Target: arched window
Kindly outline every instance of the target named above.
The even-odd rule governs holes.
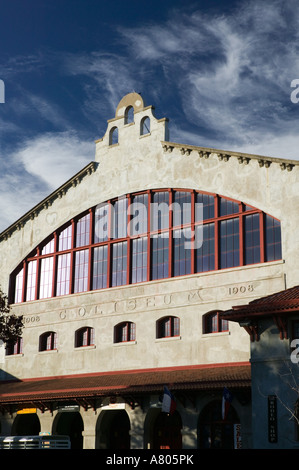
[[[179,336],[180,334],[180,321],[178,317],[171,316],[167,316],[162,318],[157,321],[156,330],[157,339],[158,338],[163,338]]]
[[[104,202],[80,214],[51,234],[28,255],[11,275],[9,296],[10,304],[130,284],[181,276],[278,260],[282,258],[280,221],[260,210],[242,203],[218,195],[192,190],[154,189],[131,194]]]
[[[133,106],[130,106],[126,108],[124,118],[124,123],[127,124],[134,122],[134,110]]]
[[[150,121],[149,117],[145,117],[141,120],[140,127],[140,135],[145,135],[150,133]]]
[[[40,336],[39,341],[39,351],[48,351],[57,349],[57,333],[52,331],[48,331],[50,332],[46,332]]]
[[[11,341],[11,340],[6,343],[6,355],[8,356],[13,355],[22,354],[23,350],[23,338],[19,338],[15,341]]]
[[[117,343],[133,341],[137,340],[136,339],[136,327],[135,323],[131,322],[122,322],[115,326],[114,331],[114,342]]]
[[[109,145],[114,145],[118,143],[118,129],[117,127],[113,127],[110,131],[109,136]]]
[[[94,329],[90,327],[85,327],[81,328],[75,332],[75,346],[76,348],[94,345]]]
[[[228,321],[220,318],[219,313],[221,312],[217,311],[213,311],[208,313],[204,315],[203,320],[203,332],[206,333],[214,333],[219,332],[228,331],[229,329]]]

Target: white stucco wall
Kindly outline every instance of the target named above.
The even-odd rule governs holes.
[[[95,160],[98,164],[95,171],[83,177],[60,197],[53,194],[49,205],[24,221],[17,230],[12,227],[0,237],[0,284],[4,291],[8,291],[9,275],[37,244],[77,214],[111,198],[147,189],[162,188],[184,188],[201,190],[233,198],[256,207],[281,220],[283,261],[262,264],[182,277],[67,296],[15,305],[12,310],[25,316],[24,347],[23,356],[6,357],[4,369],[11,374],[20,377],[32,377],[112,370],[159,367],[180,365],[247,361],[249,357],[249,337],[237,324],[231,324],[229,333],[202,335],[202,316],[209,311],[217,309],[223,310],[296,284],[298,277],[299,254],[296,248],[298,244],[299,208],[298,166],[294,162],[223,152],[229,159],[220,159],[220,151],[207,149],[208,158],[202,155],[202,148],[168,142],[168,120],[155,118],[152,107],[146,107],[134,93],[123,99],[116,111],[116,117],[108,121],[107,132],[95,145]],[[181,335],[179,339],[155,340],[155,321],[166,313],[179,316],[181,320]],[[136,322],[137,339],[134,344],[113,345],[113,326],[124,320]],[[95,347],[78,350],[74,349],[74,331],[81,326],[95,327]],[[48,330],[58,331],[58,351],[38,353],[38,336]],[[130,103],[135,107],[135,123],[124,124],[123,112]],[[140,120],[148,115],[151,122],[150,134],[140,136]],[[119,144],[109,146],[109,131],[114,125],[119,127]],[[280,166],[286,163],[291,164],[292,172]]]

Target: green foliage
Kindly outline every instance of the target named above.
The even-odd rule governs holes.
[[[9,341],[15,342],[22,334],[23,324],[23,316],[19,316],[10,313],[10,307],[8,302],[8,298],[3,292],[0,287],[0,340],[6,343]]]

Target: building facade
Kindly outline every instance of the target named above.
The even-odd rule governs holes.
[[[251,355],[252,428],[252,442],[253,448],[273,449],[298,449],[299,425],[299,386],[298,382],[299,344],[299,286],[290,288],[262,298],[254,300],[245,305],[235,306],[229,311],[223,313],[223,318],[239,323],[248,332],[250,339]]]
[[[220,312],[296,285],[299,255],[294,248],[298,242],[298,162],[174,143],[169,140],[168,120],[156,118],[154,108],[146,105],[140,94],[130,93],[120,101],[113,119],[108,120],[106,134],[95,143],[95,159],[73,177],[0,234],[0,285],[8,295],[13,312],[24,317],[23,335],[19,342],[0,346],[0,414],[2,435],[48,433],[70,435],[73,447],[110,449],[115,448],[155,449],[160,448],[252,447],[250,341],[247,333],[237,322],[226,320]],[[164,385],[170,389],[176,400],[176,410],[172,415],[161,411]],[[220,413],[224,386],[234,393],[229,415],[224,421]]]

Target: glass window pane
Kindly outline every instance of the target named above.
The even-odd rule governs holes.
[[[180,333],[180,325],[179,318],[177,317],[173,317],[173,336],[178,336]]]
[[[106,246],[95,247],[93,254],[93,289],[101,289],[107,287],[107,265],[108,247]]]
[[[200,236],[197,232],[200,230],[203,230],[202,242],[202,246],[197,249],[196,250],[195,258],[196,262],[196,272],[204,272],[216,269],[215,268],[215,236],[214,223],[210,224],[206,224],[195,227],[196,239],[200,240]]]
[[[266,223],[265,232],[266,248],[265,246],[266,251],[265,255],[266,261],[278,260],[282,258],[281,243],[281,231],[280,222],[268,215],[266,215]]]
[[[169,275],[168,264],[169,248],[169,244],[168,233],[163,233],[159,235],[154,235],[151,240],[152,241],[151,258],[151,278],[156,279],[167,278]]]
[[[136,327],[135,323],[131,322],[129,324],[130,334],[130,338],[129,336],[130,341],[135,341],[136,339]]]
[[[150,132],[150,119],[147,117],[146,117],[142,119],[141,124],[140,134],[143,135],[149,134]]]
[[[220,268],[226,268],[239,266],[239,219],[237,218],[235,219],[231,219],[220,222]]]
[[[56,294],[57,296],[69,294],[70,290],[70,273],[71,255],[70,253],[66,253],[68,254],[59,255],[57,261],[57,275],[56,290]]]
[[[109,229],[109,204],[100,204],[96,207],[95,212],[95,216],[94,239],[94,243],[98,243],[109,240],[108,239]]]
[[[185,247],[189,245],[191,237],[191,229],[185,229],[181,230],[175,230],[173,233],[173,272],[174,276],[177,276],[191,273],[191,249]]]
[[[147,237],[142,237],[144,238],[140,238],[132,240],[132,269],[131,267],[132,275],[132,283],[142,282],[147,280]]]
[[[116,239],[121,238],[125,238],[127,235],[128,212],[128,202],[127,198],[116,200],[111,207],[112,215],[111,220],[112,218],[112,238]]]
[[[30,262],[29,261],[27,268],[27,279],[26,300],[28,301],[33,300],[35,299],[36,285],[36,277],[37,261],[35,260]]]
[[[169,227],[169,196],[168,192],[156,192],[152,194],[151,211],[151,231],[156,231],[166,229]]]
[[[259,214],[255,214],[253,215],[249,215],[245,217],[244,222],[244,260],[245,264],[251,264],[260,262],[260,235],[259,218]]]
[[[58,246],[58,250],[61,251],[68,250],[72,248],[72,226],[70,225],[64,229],[59,235]]]
[[[139,195],[133,196],[131,201],[130,208],[130,235],[138,235],[143,234],[147,232],[148,220],[148,195],[146,194]]]
[[[123,242],[119,243],[114,243],[112,246],[112,286],[116,286],[123,285],[127,283],[127,242]]]
[[[74,288],[74,293],[86,291],[88,286],[88,282],[89,260],[89,250],[83,250],[75,253],[75,267]]]
[[[196,193],[195,198],[195,221],[197,222],[201,222],[201,216],[203,220],[214,218],[214,196],[212,195],[203,194],[199,193]],[[202,204],[202,211],[200,205],[200,204]]]
[[[14,302],[17,303],[22,302],[23,287],[24,269],[22,268],[16,276],[15,281],[15,293]]]
[[[43,247],[41,251],[41,255],[50,254],[54,252],[54,238],[53,238],[45,245]]]
[[[173,197],[172,209],[173,213],[173,226],[176,226],[184,224],[191,224],[191,192],[175,191]]]
[[[89,245],[90,224],[90,214],[88,214],[78,220],[76,226],[76,246],[78,247],[85,246]]]
[[[219,215],[222,216],[227,215],[234,214],[239,212],[239,203],[237,202],[232,201],[225,198],[220,198],[219,211]]]
[[[40,277],[39,299],[46,298],[51,297],[52,295],[53,273],[53,257],[48,257],[50,258],[45,258],[41,260]]]

